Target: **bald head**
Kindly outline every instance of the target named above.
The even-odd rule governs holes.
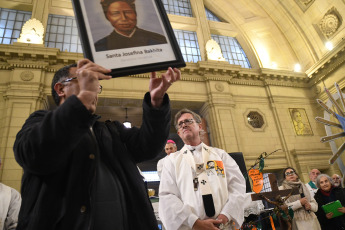
[[[315,184],[316,182],[316,180],[317,176],[321,174],[321,172],[317,169],[312,169],[309,174],[310,180],[314,182]]]
[[[335,188],[336,187],[339,187],[341,184],[341,178],[338,174],[334,174],[332,175],[332,179],[334,183]]]

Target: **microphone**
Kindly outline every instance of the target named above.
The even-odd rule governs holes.
[[[303,192],[300,194],[302,199],[303,198],[305,197],[305,196]],[[305,210],[309,213],[312,211],[310,210]],[[305,208],[305,207],[304,206],[304,208]]]

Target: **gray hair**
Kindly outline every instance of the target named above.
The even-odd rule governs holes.
[[[334,182],[330,176],[326,174],[321,174],[317,177],[316,181],[316,185],[319,189],[320,187],[320,181],[321,177],[326,177],[328,179],[332,186],[334,185]]]
[[[196,123],[201,124],[201,117],[199,115],[192,111],[188,109],[184,108],[185,109],[182,109],[176,113],[174,121],[174,125],[177,131],[179,128],[177,123],[179,119],[183,114],[188,113],[192,115],[194,120],[195,120]]]
[[[179,130],[178,124],[177,123],[180,118],[183,114],[188,113],[192,115],[193,117],[193,118],[197,124],[201,124],[202,122],[201,116],[196,113],[188,109],[184,108],[185,109],[182,109],[176,113],[174,121],[174,125],[177,131]],[[202,138],[203,138],[206,132],[201,128],[199,132],[199,136]]]

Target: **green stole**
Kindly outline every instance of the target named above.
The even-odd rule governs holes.
[[[315,184],[311,181],[307,184],[309,184],[311,188],[316,189],[318,189]]]

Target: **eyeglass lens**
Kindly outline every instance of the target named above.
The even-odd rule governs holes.
[[[178,124],[179,127],[182,128],[183,124],[189,125],[193,123],[193,119],[185,119],[184,121],[180,121]]]
[[[293,171],[289,171],[291,172],[286,172],[285,174],[286,176],[295,174],[295,172]]]

